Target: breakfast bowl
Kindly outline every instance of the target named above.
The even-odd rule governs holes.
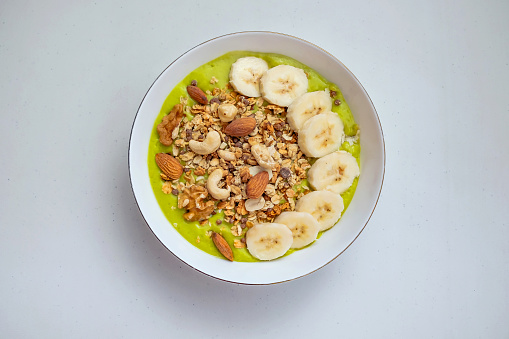
[[[153,233],[170,252],[189,266],[209,276],[232,283],[259,285],[285,282],[307,275],[323,267],[335,259],[351,245],[364,229],[374,211],[381,191],[385,168],[385,152],[383,134],[379,119],[373,104],[365,90],[357,79],[341,62],[328,52],[305,40],[284,34],[268,32],[241,32],[222,36],[206,41],[184,53],[169,65],[157,78],[147,92],[140,105],[132,127],[129,148],[129,169],[132,189],[140,212]],[[231,51],[247,51],[281,54],[297,60],[320,74],[329,81],[337,85],[350,109],[360,130],[360,172],[355,193],[339,222],[310,245],[303,249],[273,260],[250,262],[229,261],[217,256],[211,255],[195,246],[181,235],[176,226],[169,221],[155,195],[152,185],[147,160],[149,156],[149,146],[154,136],[154,124],[171,90],[198,67]]]

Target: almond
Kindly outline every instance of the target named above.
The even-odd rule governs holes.
[[[264,192],[266,188],[269,181],[269,175],[267,171],[261,171],[249,180],[246,186],[246,194],[249,199],[256,199],[260,197]]]
[[[188,86],[187,87],[187,91],[190,97],[197,102],[203,105],[204,105],[208,104],[208,100],[206,95],[199,87],[190,85]]]
[[[231,261],[234,261],[232,249],[231,248],[225,239],[219,234],[215,232],[213,232],[211,237],[215,246],[224,257]]]
[[[231,136],[238,137],[245,136],[251,133],[255,129],[256,125],[256,119],[249,117],[245,117],[243,118],[235,119],[225,128],[224,133]]]
[[[179,178],[183,172],[183,168],[179,161],[172,156],[166,153],[159,153],[155,155],[155,160],[158,166],[161,170],[170,180],[174,180]]]

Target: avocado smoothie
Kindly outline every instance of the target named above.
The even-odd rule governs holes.
[[[191,180],[193,184],[205,186],[209,173],[205,170],[203,174],[197,171],[198,164],[191,170],[180,158],[188,149],[188,139],[195,138],[189,132],[185,138],[184,124],[191,122],[195,117],[197,110],[211,116],[221,102],[218,93],[227,94],[234,91],[229,84],[229,75],[232,64],[240,58],[251,56],[265,60],[270,68],[280,65],[289,65],[303,70],[308,78],[307,92],[329,90],[333,104],[331,111],[339,116],[344,126],[345,140],[338,149],[351,153],[360,166],[360,154],[359,129],[354,120],[352,113],[339,88],[326,79],[327,74],[321,75],[307,66],[292,58],[278,54],[243,51],[234,51],[225,54],[197,68],[188,75],[170,91],[155,120],[150,140],[147,159],[151,185],[155,196],[168,222],[168,227],[174,227],[188,242],[211,255],[224,258],[223,254],[218,249],[210,237],[213,232],[219,233],[231,247],[235,261],[248,262],[261,261],[251,255],[245,245],[245,234],[252,224],[249,220],[246,224],[247,213],[242,219],[234,221],[230,215],[225,215],[225,208],[217,209],[219,201],[214,200],[217,208],[203,220],[189,221],[184,218],[186,208],[178,208],[178,195],[182,193],[182,187]],[[178,104],[184,105],[183,118],[178,133],[174,133],[175,141],[169,146],[164,146],[159,139],[158,126],[166,115]],[[175,182],[164,180],[155,158],[158,153],[167,153],[174,156],[183,164],[184,172]],[[276,111],[278,118],[284,121],[286,111],[276,109],[268,102],[255,98],[246,98],[236,95],[238,102],[244,102],[247,109],[246,114],[259,117]],[[206,95],[210,105],[200,105],[189,96],[187,88],[191,84],[196,84]],[[293,199],[297,200],[298,194],[305,194],[313,190],[305,176],[293,185],[293,191],[297,193]],[[341,194],[345,212],[353,197],[357,184],[358,178],[354,178],[352,185]],[[290,198],[281,195],[281,200],[275,202],[274,206],[284,206],[290,210],[287,203]],[[241,143],[247,138],[231,138],[232,145]],[[303,156],[311,166],[317,159]],[[235,207],[233,211],[243,210],[243,204]],[[326,231],[320,231],[317,238],[326,235]],[[211,157],[198,156],[202,162]],[[298,249],[289,249],[285,255],[292,253]],[[242,145],[236,146],[242,153]],[[204,140],[201,135],[197,140]],[[238,106],[244,107],[243,103]]]

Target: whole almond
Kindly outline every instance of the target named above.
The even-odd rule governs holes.
[[[170,180],[174,180],[179,178],[183,172],[183,168],[179,161],[172,156],[166,153],[158,153],[155,157],[156,163],[161,170]]]
[[[245,117],[243,118],[235,119],[225,128],[224,133],[231,136],[238,137],[245,136],[251,133],[255,129],[256,125],[256,119],[249,117]]]
[[[266,188],[269,181],[269,175],[267,171],[261,171],[249,180],[246,186],[246,194],[249,199],[256,199],[260,197],[264,192]]]
[[[226,240],[219,234],[215,232],[213,232],[211,237],[212,237],[213,242],[216,247],[223,256],[229,260],[232,261],[234,260],[233,253],[231,248],[228,244]]]
[[[204,105],[208,104],[208,100],[206,95],[199,87],[190,85],[188,86],[187,87],[187,91],[190,97],[197,102],[203,105]]]

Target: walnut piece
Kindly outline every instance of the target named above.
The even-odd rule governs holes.
[[[173,107],[170,113],[163,118],[161,123],[157,126],[157,130],[159,134],[159,140],[162,144],[166,146],[170,146],[173,142],[172,135],[173,131],[180,123],[183,117],[183,104],[178,104]]]
[[[205,200],[208,196],[208,190],[203,186],[197,185],[193,185],[185,188],[178,196],[178,208],[184,208],[188,210],[188,212],[184,214],[184,218],[188,221],[195,221],[208,219],[211,214],[214,210],[214,200]]]

